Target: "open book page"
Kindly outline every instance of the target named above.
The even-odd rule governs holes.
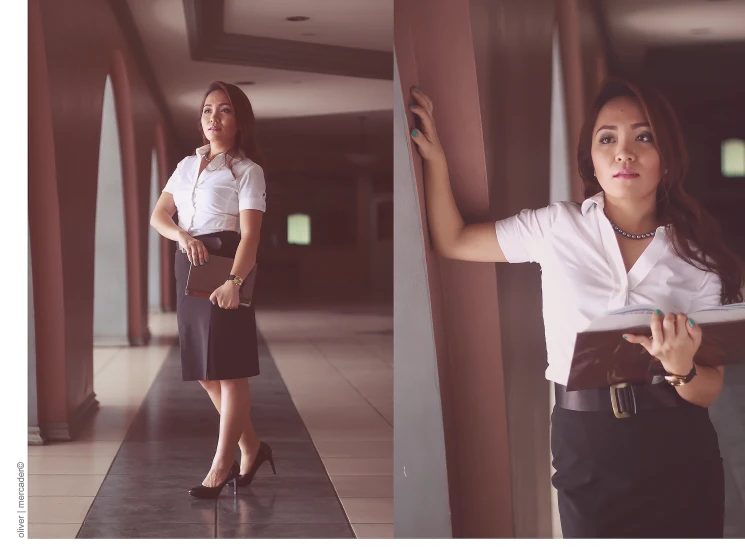
[[[648,327],[655,307],[644,305],[634,305],[608,312],[606,316],[600,317],[592,321],[583,332],[614,330],[621,330],[638,327]],[[698,311],[689,315],[697,324],[703,324],[736,321],[745,319],[745,302],[736,304],[713,307]]]

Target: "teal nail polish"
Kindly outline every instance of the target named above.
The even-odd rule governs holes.
[[[414,86],[414,91],[419,92],[420,90],[418,86]]]
[[[200,262],[200,265],[204,265],[204,262]]]
[[[206,258],[206,262],[209,262],[209,258]]]
[[[656,309],[655,312],[655,314],[660,315],[661,313],[662,312],[658,309]]]
[[[419,134],[417,130],[413,130],[411,134],[413,137],[417,137]]]
[[[689,323],[692,327],[695,326],[695,323],[693,319],[689,319],[688,321]]]
[[[417,106],[413,104],[410,104],[409,107],[411,109],[413,109]]]
[[[627,340],[628,338],[628,336],[627,335],[623,335],[622,337]]]

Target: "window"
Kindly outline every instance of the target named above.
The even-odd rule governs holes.
[[[745,140],[739,139],[728,139],[722,142],[721,149],[721,168],[722,174],[726,177],[745,177]]]
[[[304,245],[309,245],[311,237],[310,224],[310,217],[305,214],[293,214],[288,216],[288,223],[287,236],[289,244]]]

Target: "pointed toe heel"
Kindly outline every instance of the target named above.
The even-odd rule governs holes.
[[[246,486],[250,484],[260,466],[263,462],[268,461],[270,464],[274,474],[276,475],[276,471],[271,447],[262,441],[261,443],[255,459],[248,473],[244,475],[239,475],[237,479],[237,486]]]
[[[239,475],[240,465],[235,461],[226,479],[218,485],[214,487],[209,487],[202,485],[194,487],[189,490],[189,494],[193,497],[200,499],[217,499],[225,486],[232,482],[235,493],[237,493],[239,485],[237,481]]]

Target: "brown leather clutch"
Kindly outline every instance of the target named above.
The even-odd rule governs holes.
[[[207,298],[228,279],[234,263],[234,259],[215,255],[209,255],[209,262],[199,266],[191,265],[186,285],[185,293],[189,296]],[[257,265],[255,265],[244,280],[239,292],[240,306],[251,306],[256,276]]]

